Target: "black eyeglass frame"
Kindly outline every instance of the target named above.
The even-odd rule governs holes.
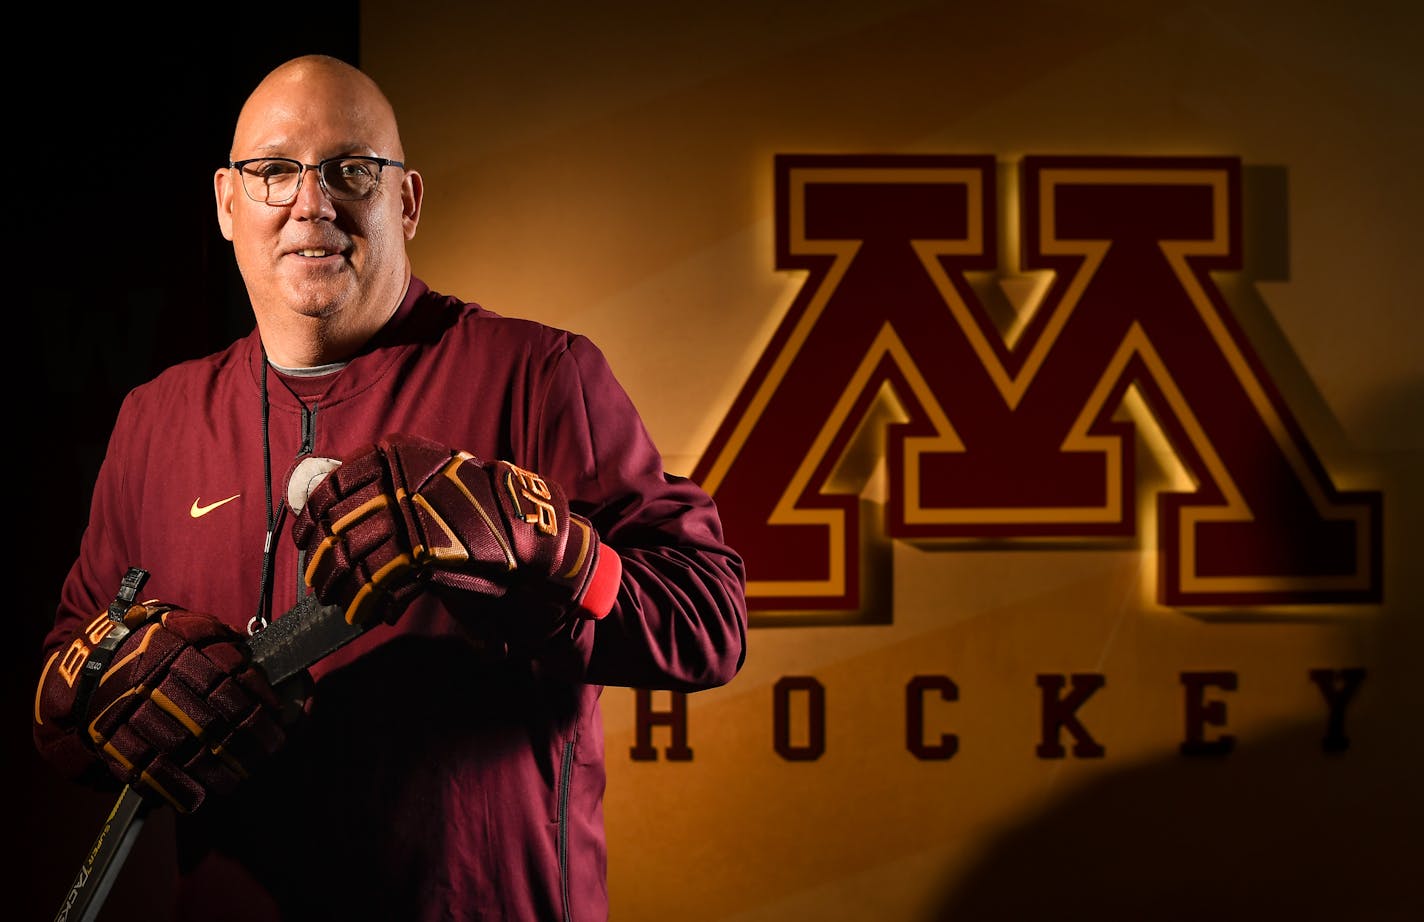
[[[239,172],[239,181],[250,200],[276,207],[283,207],[295,201],[300,191],[302,176],[309,171],[314,172],[324,194],[336,201],[363,201],[371,197],[380,187],[383,169],[388,166],[404,169],[405,162],[388,158],[364,155],[342,155],[324,159],[316,164],[308,164],[294,158],[280,157],[257,157],[228,162],[227,166]],[[290,198],[274,202],[267,198],[258,198],[252,194],[245,177],[250,176],[261,179],[262,177],[247,173],[244,168],[250,164],[265,161],[275,161],[294,164],[298,167],[297,180]],[[335,194],[327,184],[323,172],[326,165],[335,162],[352,160],[366,161],[377,165],[377,182],[365,195],[355,198]]]

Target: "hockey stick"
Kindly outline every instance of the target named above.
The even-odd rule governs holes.
[[[248,641],[253,663],[261,668],[273,686],[281,684],[362,633],[364,629],[347,624],[341,607],[320,605],[309,595]],[[93,922],[99,911],[141,828],[150,805],[132,786],[126,785],[103,824],[62,903],[54,922]]]

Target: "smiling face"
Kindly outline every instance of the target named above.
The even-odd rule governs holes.
[[[248,197],[236,169],[220,168],[214,177],[218,216],[223,236],[233,243],[235,256],[265,341],[299,333],[312,337],[313,349],[286,348],[287,360],[302,365],[301,359],[328,361],[346,358],[384,323],[403,296],[410,272],[405,245],[415,234],[422,194],[419,174],[387,165],[375,193],[361,201],[333,201],[321,187],[315,171],[304,171],[295,201],[276,207]],[[394,112],[377,86],[359,70],[334,59],[313,57],[294,60],[273,71],[250,96],[237,121],[230,158],[287,157],[310,165],[342,154],[404,159]]]

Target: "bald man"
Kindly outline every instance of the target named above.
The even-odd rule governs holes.
[[[694,691],[727,683],[743,665],[746,628],[743,561],[724,540],[713,501],[697,484],[671,474],[601,352],[588,339],[434,291],[414,274],[405,247],[418,227],[424,183],[407,159],[391,104],[369,76],[334,57],[303,56],[276,68],[255,88],[238,117],[229,161],[214,174],[218,222],[234,251],[253,309],[255,329],[220,352],[167,369],[124,399],[96,484],[90,517],[43,648],[33,727],[38,750],[66,776],[101,789],[130,785],[150,803],[177,811],[177,918],[264,920],[605,919],[608,913],[602,801],[605,773],[598,694],[605,685]],[[336,613],[358,636],[275,689],[248,641],[305,599]]]

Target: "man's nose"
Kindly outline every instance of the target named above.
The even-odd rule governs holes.
[[[321,181],[318,169],[304,164],[298,179],[298,186],[296,196],[293,202],[293,209],[315,217],[332,216],[335,212],[334,206]]]

